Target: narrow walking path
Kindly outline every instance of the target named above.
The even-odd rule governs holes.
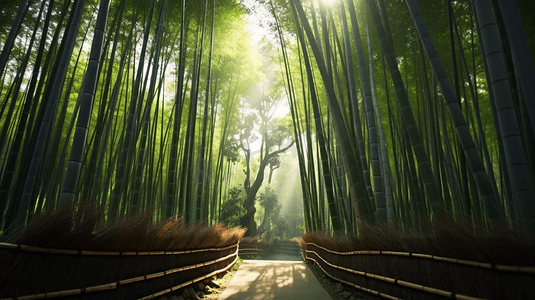
[[[230,283],[225,290],[219,297],[220,300],[265,300],[274,299],[311,300],[315,299],[322,300],[328,300],[332,299],[328,293],[321,285],[311,271],[302,261],[277,260],[244,260]]]

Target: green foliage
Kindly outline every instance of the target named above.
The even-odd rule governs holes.
[[[285,239],[289,238],[288,233],[290,229],[288,223],[284,218],[280,217],[278,218],[277,218],[273,225],[272,234],[272,240],[279,239]]]
[[[267,185],[262,192],[259,193],[258,198],[258,202],[264,209],[264,219],[260,230],[264,229],[264,238],[268,240],[275,240],[289,238],[290,232],[290,227],[285,217],[281,213],[282,206],[279,202],[279,197],[271,185]]]
[[[281,207],[278,201],[278,196],[275,192],[272,187],[268,185],[268,186],[265,187],[263,191],[259,193],[258,200],[259,204],[263,206],[264,208],[265,209],[271,211],[275,215],[279,214],[280,212]]]
[[[269,136],[269,140],[268,147],[274,146],[278,146],[280,147],[283,143],[283,142],[292,136],[292,129],[287,126],[287,122],[286,124],[283,119],[275,119],[272,126],[269,126],[274,129],[272,129]]]
[[[237,271],[238,270],[240,265],[243,261],[243,260],[239,255],[237,261],[233,266],[232,269],[233,271]]]
[[[182,18],[182,1],[167,1],[167,7],[163,6],[164,1],[157,1],[151,26],[147,27],[151,1],[111,1],[105,33],[101,63],[96,86],[84,154],[78,187],[83,199],[87,197],[101,199],[103,206],[108,206],[115,187],[123,180],[118,207],[119,215],[132,209],[133,199],[139,199],[140,210],[154,207],[156,217],[165,216],[164,209],[173,215],[184,212],[184,203],[161,201],[171,194],[177,198],[193,181],[198,180],[196,160],[188,168],[193,171],[186,184],[180,184],[181,176],[189,172],[169,155],[173,146],[180,161],[185,156],[198,157],[202,130],[196,130],[189,139],[194,141],[189,153],[184,152],[187,133],[188,110],[193,110],[190,100],[194,96],[199,99],[197,123],[200,129],[205,120],[200,114],[205,106],[209,109],[207,120],[208,146],[205,150],[204,181],[202,186],[192,184],[194,190],[187,193],[203,195],[197,202],[210,222],[217,221],[219,198],[231,180],[225,173],[228,164],[237,163],[240,155],[236,141],[225,142],[229,136],[236,138],[239,100],[261,76],[259,72],[261,61],[248,32],[244,9],[237,0],[217,0],[215,8],[215,16],[212,20],[212,1],[186,0],[185,18]],[[56,202],[55,196],[60,190],[72,142],[71,123],[75,124],[78,115],[75,110],[88,61],[95,28],[95,22],[100,0],[86,0],[80,26],[69,62],[60,102],[56,109],[49,140],[44,141],[47,150],[40,157],[47,162],[41,164],[35,190],[40,190],[40,198],[32,197],[30,214]],[[39,48],[41,35],[46,38],[43,47],[43,57],[35,79],[37,85],[29,118],[23,137],[31,138],[31,132],[38,132],[41,126],[39,117],[45,111],[47,84],[53,81],[53,66],[60,58],[58,53],[72,8],[69,2],[55,1],[48,31],[43,35],[44,13],[37,29],[36,40],[32,49]],[[25,54],[41,1],[31,1],[8,61],[7,68],[0,76],[0,98],[5,108],[9,106],[11,99],[7,95]],[[4,112],[0,117],[0,121],[9,132],[0,149],[3,159],[12,151],[18,155],[14,175],[2,176],[16,179],[27,170],[24,161],[30,161],[33,150],[30,142],[22,141],[29,148],[12,149],[16,127],[23,115],[23,105],[27,95],[23,92],[13,101],[15,114],[9,117]],[[7,0],[0,3],[0,42],[5,41],[20,1]],[[16,196],[12,202],[0,201],[0,229],[9,225],[10,220],[4,223],[4,216],[11,212],[16,215],[20,200]],[[24,76],[22,90],[27,90],[38,51],[32,51],[27,70],[20,70]],[[18,182],[1,187],[2,193],[13,195],[25,184],[25,177]],[[130,117],[134,119],[133,141],[125,148],[125,139]],[[137,71],[143,68],[140,87],[134,91]],[[143,61],[140,46],[146,37],[148,47]],[[171,145],[175,124],[179,133],[175,144]],[[210,83],[207,74],[210,57],[213,65]],[[122,178],[115,176],[122,163],[125,174]],[[205,35],[200,36],[207,6]],[[210,56],[209,40],[214,36],[214,50]],[[171,165],[178,166],[171,171],[178,178],[170,180]],[[239,216],[240,202],[234,198],[237,209],[235,214]],[[124,155],[129,156],[126,164],[119,162]],[[199,52],[202,36],[204,45],[201,57]],[[211,86],[210,95],[205,96],[207,84]],[[182,41],[179,37],[183,27],[186,34]],[[157,74],[151,74],[157,63],[159,67]],[[231,218],[229,226],[237,226],[237,222]],[[181,54],[185,54],[183,64],[178,60]],[[136,107],[131,107],[136,92]],[[179,109],[182,113],[174,120],[175,114]],[[209,31],[214,22],[214,33]],[[178,45],[183,42],[184,52]],[[159,42],[158,31],[163,38]]]
[[[52,111],[50,127],[41,125],[60,52],[72,8],[71,2],[54,1],[48,31],[44,33],[45,13],[38,24],[32,50],[28,47],[41,1],[31,1],[0,79],[2,139],[0,143],[1,163],[0,231],[9,225],[19,208],[20,189],[24,186],[35,146],[35,137],[42,127],[51,129],[46,139],[38,142],[47,150],[39,152],[37,176],[34,191],[27,215],[57,201],[71,148],[79,148],[83,144],[73,145],[71,124],[75,124],[79,115],[91,115],[78,186],[81,195],[98,199],[108,208],[114,188],[120,183],[125,187],[118,200],[120,214],[130,212],[134,198],[139,196],[141,209],[154,207],[158,217],[165,206],[173,214],[184,213],[187,196],[165,204],[161,199],[186,193],[200,196],[191,207],[205,211],[209,222],[216,221],[219,211],[221,220],[235,227],[244,213],[245,190],[234,187],[245,176],[250,188],[261,169],[274,176],[273,187],[266,187],[256,198],[266,213],[265,229],[273,238],[299,234],[313,222],[326,231],[333,222],[324,216],[335,213],[340,215],[345,229],[355,229],[356,219],[350,190],[365,180],[356,180],[358,176],[380,176],[371,172],[361,175],[356,162],[344,169],[345,164],[356,157],[369,158],[374,144],[370,141],[367,120],[382,118],[386,164],[383,175],[390,178],[395,218],[414,225],[419,222],[416,215],[426,212],[431,200],[444,203],[445,209],[454,216],[489,216],[482,209],[476,187],[469,174],[449,112],[442,107],[443,93],[436,84],[405,1],[354,1],[361,36],[366,37],[366,24],[370,25],[370,57],[365,53],[365,64],[372,63],[378,104],[377,111],[364,111],[364,102],[349,103],[348,57],[352,58],[355,83],[361,80],[358,64],[354,39],[344,45],[342,6],[349,24],[347,1],[335,1],[321,9],[319,0],[257,0],[254,5],[262,5],[278,19],[263,22],[272,32],[256,46],[252,44],[243,0],[217,0],[214,9],[211,1],[187,0],[182,19],[182,1],[169,0],[160,43],[158,38],[159,18],[163,13],[163,1],[157,1],[153,22],[147,26],[151,1],[112,1],[104,35],[102,59],[91,114],[75,113],[89,58],[99,0],[86,0],[79,31],[73,43],[59,102]],[[418,1],[448,79],[457,86],[460,108],[479,153],[485,153],[483,143],[488,143],[489,162],[484,171],[493,174],[505,217],[513,221],[517,211],[509,188],[512,178],[504,166],[499,129],[508,129],[509,125],[495,119],[472,6],[466,1],[451,1],[453,18],[460,37],[460,44],[450,38],[447,1]],[[399,69],[397,81],[405,86],[408,98],[402,110],[395,101],[396,94],[369,11],[370,3],[385,4],[378,23],[388,27],[385,37],[394,49],[391,64]],[[422,143],[416,148],[427,153],[440,190],[436,199],[425,196],[425,175],[418,169],[402,111],[412,111],[415,119],[409,130],[420,131]],[[516,88],[514,103],[521,127],[522,148],[531,149],[533,134],[521,88]],[[3,0],[0,4],[0,46],[5,42],[21,1]],[[307,35],[303,49],[296,39],[303,23],[295,21],[290,3],[303,3],[303,20],[309,23],[318,54],[311,53],[311,39]],[[302,162],[286,168],[283,156],[274,155],[267,161],[261,161],[290,140],[297,139],[298,153],[290,159]],[[530,0],[517,1],[529,44],[535,44],[533,21],[529,13]],[[370,198],[364,210],[375,211],[374,193],[381,181],[374,178],[358,200]],[[277,116],[275,109],[292,97],[294,118]],[[327,155],[320,158],[316,133],[319,125],[323,128]],[[126,130],[130,120],[134,120],[133,142],[125,148]],[[358,125],[363,128],[364,146],[358,150],[354,141]],[[500,33],[501,43],[497,49],[519,48]],[[318,124],[314,118],[311,102],[312,90],[317,94]],[[326,188],[335,195],[336,203],[330,207],[325,204]],[[20,73],[23,77],[16,100],[13,82]],[[360,111],[361,123],[355,126],[352,105]],[[307,78],[304,50],[308,51],[311,81]],[[146,37],[148,50],[141,61],[140,45]],[[201,132],[207,131],[206,149],[200,150]],[[260,139],[259,154],[247,144]],[[528,152],[533,182],[535,156]],[[460,55],[465,54],[469,79],[462,67]],[[142,69],[139,89],[134,89],[137,71]],[[320,72],[316,58],[323,56],[325,70]],[[474,97],[470,93],[467,78],[476,86]],[[31,50],[26,69],[22,69],[27,50]],[[125,167],[123,178],[114,176],[120,167]],[[32,79],[36,85],[32,95],[27,95]],[[522,74],[509,65],[508,75]],[[149,89],[156,86],[153,99],[149,103]],[[19,125],[27,115],[28,119],[18,136]],[[247,148],[251,155],[246,163],[242,158]],[[130,107],[136,92],[139,96],[135,107]],[[197,120],[188,125],[189,111]],[[299,168],[302,181],[292,178]],[[308,217],[306,226],[302,225],[303,210]],[[189,165],[180,164],[184,157],[191,159]],[[326,90],[325,79],[332,82],[330,91]],[[161,73],[151,75],[157,63]],[[207,72],[210,58],[212,63],[211,77]],[[340,113],[333,114],[333,105],[339,106]],[[208,46],[214,36],[213,54]],[[193,107],[191,99],[198,99],[198,107]],[[17,164],[8,167],[12,155]],[[348,37],[356,27],[348,26]],[[181,29],[186,30],[184,39],[180,38]],[[362,163],[372,166],[375,162],[369,160]],[[133,197],[133,189],[142,194]],[[198,126],[188,133],[188,126]],[[37,64],[38,53],[44,56]],[[209,108],[206,118],[202,111]],[[192,143],[185,149],[186,140]]]
[[[296,226],[297,231],[298,229],[303,235],[306,231],[306,229],[304,225],[302,224],[300,224]]]
[[[243,189],[238,187],[233,187],[228,191],[227,200],[221,205],[221,212],[220,221],[226,223],[228,227],[235,227],[240,225],[240,217],[246,213],[243,203],[245,201],[246,195]]]
[[[230,136],[226,143],[225,142],[223,150],[223,154],[227,159],[227,161],[234,163],[235,163],[240,159],[240,155],[239,150],[240,150],[239,143],[235,136]]]

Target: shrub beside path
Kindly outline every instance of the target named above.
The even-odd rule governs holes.
[[[328,292],[323,288],[314,275],[303,261],[294,260],[299,258],[294,256],[277,255],[273,260],[243,260],[238,270],[229,285],[219,297],[220,300],[259,300],[280,299],[305,300],[316,299],[327,300],[332,299]]]

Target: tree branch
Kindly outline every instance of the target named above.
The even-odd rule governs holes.
[[[288,145],[283,148],[277,150],[273,152],[268,154],[265,159],[268,160],[277,155],[286,151],[294,145],[294,141],[292,139],[292,142]]]

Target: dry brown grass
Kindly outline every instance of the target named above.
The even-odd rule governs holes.
[[[405,228],[401,232],[399,224],[383,224],[376,226],[366,226],[360,229],[360,234],[339,234],[334,237],[320,232],[306,232],[303,237],[305,243],[312,242],[332,250],[341,252],[363,250],[380,250],[418,253],[460,259],[498,264],[525,266],[535,266],[535,239],[526,237],[523,231],[518,228],[511,228],[505,223],[493,223],[491,233],[479,223],[464,221],[455,221],[450,218],[445,217],[441,220],[431,223],[429,222],[423,226],[433,229],[426,232],[412,228]]]
[[[488,231],[480,222],[455,221],[449,217],[432,223],[423,221],[425,230],[406,228],[402,231],[399,224],[384,224],[377,226],[368,226],[360,228],[360,235],[352,234],[338,234],[334,237],[320,232],[307,232],[303,237],[304,243],[313,243],[325,248],[340,252],[367,250],[378,250],[416,253],[501,265],[531,267],[535,265],[535,239],[526,237],[522,230],[515,228],[511,229],[507,224],[497,222],[491,225],[492,230]],[[342,267],[414,283],[464,295],[493,299],[535,299],[533,288],[535,284],[535,275],[518,272],[504,272],[441,261],[403,256],[369,254],[355,255],[337,255],[311,245],[306,249],[319,253],[309,252],[307,256],[318,261],[327,272],[333,276],[360,286],[405,299],[440,299],[440,297],[423,292],[333,268],[321,261],[319,255],[331,263]]]
[[[244,234],[246,230],[242,228],[228,228],[223,224],[208,226],[204,223],[194,224],[184,224],[181,218],[174,217],[157,222],[153,222],[153,211],[149,210],[129,215],[119,219],[105,224],[104,219],[104,212],[90,202],[83,203],[79,205],[64,205],[54,210],[48,210],[34,217],[28,225],[24,227],[15,239],[15,243],[50,248],[114,251],[163,251],[196,249],[227,246],[237,243]]]
[[[77,289],[116,282],[123,279],[128,279],[215,260],[230,255],[236,251],[235,247],[226,248],[235,244],[242,238],[246,230],[242,228],[228,228],[223,224],[208,226],[202,223],[196,224],[185,224],[181,218],[175,217],[155,222],[151,210],[129,215],[112,222],[104,222],[104,211],[89,202],[85,202],[79,205],[64,205],[54,210],[48,210],[34,217],[28,225],[21,230],[14,242],[20,244],[47,248],[108,251],[179,251],[183,250],[224,248],[217,250],[175,255],[126,255],[108,256],[47,254],[14,250],[0,250],[0,298],[13,297],[59,291]],[[156,278],[119,286],[115,289],[104,293],[87,294],[83,299],[134,299],[155,293],[224,268],[233,261],[234,256],[225,260]]]

